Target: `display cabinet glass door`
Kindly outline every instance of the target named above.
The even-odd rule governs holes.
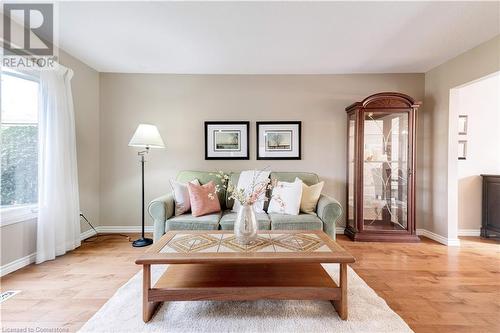
[[[409,113],[405,111],[398,112],[392,111],[375,111],[364,113],[363,136],[364,141],[363,176],[363,229],[367,231],[372,230],[386,230],[391,231],[408,230],[408,185],[409,169],[410,163],[409,158],[411,154],[409,146]]]

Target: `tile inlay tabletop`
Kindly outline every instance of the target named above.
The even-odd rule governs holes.
[[[320,237],[313,233],[275,234],[271,234],[261,233],[253,244],[247,245],[240,244],[232,234],[213,234],[209,233],[199,234],[188,234],[178,233],[158,252],[163,253],[169,253],[176,252],[180,253],[201,252],[304,252],[331,252],[331,250]]]

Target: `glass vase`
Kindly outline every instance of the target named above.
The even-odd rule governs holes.
[[[236,239],[240,244],[246,245],[251,244],[256,240],[257,236],[257,222],[255,214],[253,205],[244,204],[240,208],[238,212],[236,220],[234,226],[234,231]]]

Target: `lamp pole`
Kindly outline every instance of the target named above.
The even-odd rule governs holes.
[[[153,239],[145,238],[145,195],[144,176],[145,154],[148,154],[150,148],[147,145],[145,148],[146,150],[138,152],[138,154],[141,158],[141,168],[142,190],[142,227],[141,238],[136,240],[132,243],[133,247],[140,247],[147,246],[153,243]]]

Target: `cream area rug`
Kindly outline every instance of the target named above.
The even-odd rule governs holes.
[[[330,302],[326,301],[270,301],[226,302],[199,301],[191,302],[165,302],[150,322],[146,324],[142,321],[142,271],[137,274],[117,291],[101,309],[81,328],[80,332],[249,332],[316,332],[412,332],[408,325],[349,267],[348,272],[348,321],[341,321]],[[338,282],[339,269],[337,264],[323,264],[324,268]],[[166,266],[152,266],[153,282],[161,276]]]

